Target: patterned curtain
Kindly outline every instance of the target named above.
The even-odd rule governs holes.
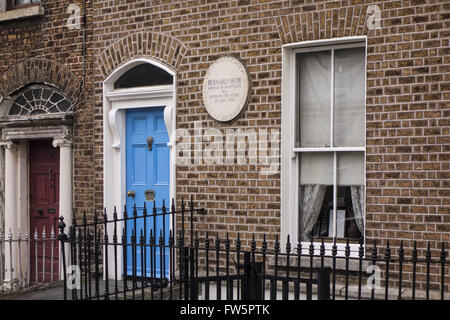
[[[301,187],[300,202],[303,225],[302,241],[306,241],[310,240],[310,234],[313,228],[316,223],[319,216],[325,194],[326,189],[326,185],[304,185]]]
[[[355,217],[356,223],[362,235],[364,235],[364,187],[362,186],[351,186],[351,192],[352,204]]]

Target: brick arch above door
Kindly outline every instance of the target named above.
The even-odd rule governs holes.
[[[53,60],[38,58],[32,58],[30,59],[24,60],[12,66],[2,74],[0,74],[0,96],[6,97],[10,96],[19,90],[30,84],[37,83],[47,84],[53,86],[63,92],[70,101],[78,101],[77,97],[79,93],[80,82],[76,75],[65,65]]]
[[[175,71],[177,71],[184,57],[189,50],[185,44],[178,39],[167,34],[154,32],[138,32],[120,39],[103,50],[100,54],[97,63],[105,79],[119,67],[128,61],[138,58],[150,57],[155,59]]]

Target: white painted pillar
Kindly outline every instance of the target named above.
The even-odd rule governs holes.
[[[59,215],[63,217],[66,224],[66,234],[72,222],[72,209],[73,211],[72,202],[72,142],[68,140],[62,139],[55,139],[52,146],[60,148],[60,173],[59,206]]]
[[[26,232],[29,231],[29,223],[30,219],[29,210],[29,180],[28,173],[29,169],[28,158],[28,141],[24,140],[21,140],[18,145],[18,151],[17,174],[17,189],[18,191],[16,197],[18,202],[17,213],[17,232],[20,231],[23,239]]]
[[[7,141],[2,143],[5,148],[5,225],[4,236],[8,240],[12,232],[12,239],[16,239],[18,222],[18,145],[11,141]],[[17,251],[13,243],[11,248],[8,242],[5,245],[5,270],[4,285],[10,287],[13,280],[16,279],[17,273],[17,257],[13,254]],[[14,270],[15,271],[11,272],[11,265]]]
[[[18,145],[17,160],[17,179],[16,185],[17,190],[16,197],[17,205],[16,209],[17,229],[15,235],[17,240],[20,232],[20,249],[17,242],[15,246],[14,258],[17,259],[17,263],[15,267],[19,281],[18,284],[21,288],[29,281],[28,276],[31,270],[29,270],[30,262],[27,258],[27,244],[25,240],[25,235],[30,228],[29,223],[30,219],[29,210],[29,203],[30,199],[29,194],[29,179],[28,174],[29,170],[28,157],[28,140],[20,140]],[[31,237],[29,233],[27,237]]]
[[[72,186],[72,143],[70,140],[62,139],[55,139],[52,146],[60,148],[60,174],[59,205],[59,215],[63,217],[66,225],[64,232],[67,236],[72,222],[72,213],[73,209],[72,202],[73,195]],[[66,263],[66,269],[70,264],[70,255],[68,251],[68,245],[65,249]],[[63,280],[63,273],[62,254],[60,254],[60,279]]]

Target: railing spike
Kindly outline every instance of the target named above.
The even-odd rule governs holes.
[[[128,215],[126,205],[124,205],[123,214],[123,215],[125,222],[128,217]]]
[[[364,249],[363,242],[363,238],[361,237],[359,241],[359,253],[358,251],[359,255],[359,258],[362,259],[364,255]]]
[[[251,247],[251,251],[254,252],[256,251],[256,244],[255,239],[255,235],[253,232],[252,236]]]
[[[198,230],[197,232],[196,230],[194,244],[195,248],[198,248],[199,246],[199,245]]]
[[[267,250],[267,243],[266,238],[267,240],[266,234],[265,232],[263,236],[263,241],[262,246],[261,248],[262,252],[266,252]]]
[[[345,251],[345,256],[348,257],[350,256],[350,249],[349,240],[347,237]]]
[[[279,249],[280,247],[278,233],[276,236],[274,247],[275,253],[278,253],[279,251]]]
[[[309,253],[312,258],[314,255],[314,244],[313,237],[311,237],[311,241],[309,247]]]
[[[291,245],[290,238],[290,234],[288,234],[287,237],[286,248],[286,252],[289,254],[291,251]]]
[[[390,247],[390,243],[388,239],[387,241],[385,253],[385,260],[388,261],[390,260],[390,256],[391,252]]]
[[[322,258],[325,254],[325,249],[324,238],[322,238],[321,241],[320,250],[320,254]]]

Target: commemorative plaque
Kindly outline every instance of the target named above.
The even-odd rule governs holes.
[[[215,119],[222,122],[230,121],[236,118],[243,110],[247,104],[249,95],[249,77],[245,67],[238,59],[226,56],[220,58],[213,63],[207,71],[203,83],[203,98],[204,104],[209,114]]]

